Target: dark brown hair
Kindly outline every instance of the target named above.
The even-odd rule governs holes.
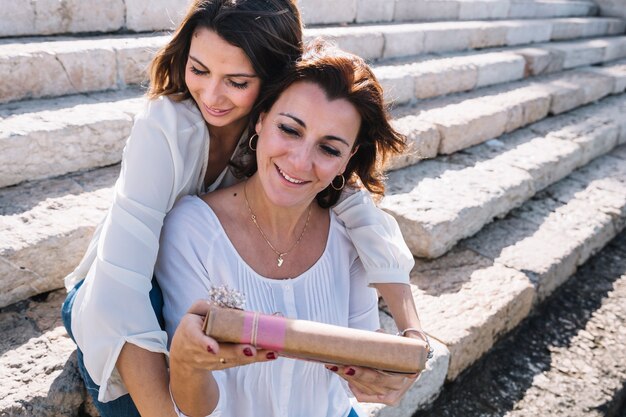
[[[406,137],[395,130],[390,124],[390,117],[384,101],[382,88],[371,69],[361,57],[342,51],[328,42],[318,39],[307,47],[302,58],[297,62],[293,70],[286,73],[281,79],[263,86],[259,98],[251,113],[248,132],[254,134],[256,121],[261,113],[268,112],[283,92],[291,85],[297,82],[311,82],[321,87],[329,100],[344,99],[353,105],[361,117],[361,124],[354,146],[358,148],[347,164],[344,174],[347,186],[354,186],[359,179],[364,187],[377,197],[382,197],[385,189],[383,172],[384,164],[391,155],[403,152],[406,147]],[[240,171],[241,175],[250,176],[257,170],[256,157],[246,141]],[[327,208],[335,205],[342,193],[329,186],[317,195],[317,200],[321,207]]]
[[[255,71],[263,83],[280,76],[281,73],[290,68],[302,53],[302,24],[300,14],[293,0],[194,0],[187,13],[168,44],[158,51],[150,66],[150,86],[147,97],[171,96],[177,100],[183,100],[191,97],[185,82],[185,72],[192,36],[197,28],[206,28],[214,31],[227,42],[242,49],[250,60]]]

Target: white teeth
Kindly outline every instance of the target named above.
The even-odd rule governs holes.
[[[283,171],[279,168],[279,171],[284,178],[288,181],[295,184],[300,184],[305,182],[303,181],[297,180],[293,178],[288,175]]]

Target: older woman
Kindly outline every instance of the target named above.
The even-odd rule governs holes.
[[[164,293],[166,330],[171,340],[170,367],[171,394],[182,415],[261,416],[347,416],[354,412],[339,377],[346,379],[358,400],[393,403],[407,390],[414,378],[387,375],[363,368],[330,366],[278,357],[276,352],[256,350],[253,346],[220,344],[205,335],[200,342],[191,330],[202,320],[199,303],[189,306],[215,286],[227,285],[246,294],[246,309],[368,330],[378,330],[377,294],[368,285],[363,266],[345,228],[329,208],[337,202],[345,185],[359,181],[372,193],[381,195],[384,190],[381,168],[385,157],[404,148],[404,138],[391,128],[383,103],[382,90],[374,75],[362,59],[318,43],[299,61],[294,70],[264,96],[257,107],[252,128],[256,133],[248,140],[249,158],[240,171],[249,177],[245,182],[203,196],[182,198],[166,219],[155,273]]]

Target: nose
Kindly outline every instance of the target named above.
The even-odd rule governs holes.
[[[290,154],[291,164],[297,171],[301,172],[305,172],[311,169],[313,162],[313,149],[311,145],[306,143],[306,141],[302,140],[297,142],[296,141],[296,145],[292,147]]]
[[[202,100],[206,105],[210,107],[219,104],[222,96],[222,83],[218,79],[209,77],[205,82],[202,89]]]

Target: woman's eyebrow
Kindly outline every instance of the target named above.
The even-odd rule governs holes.
[[[226,74],[226,76],[231,77],[242,77],[253,78],[257,78],[257,74],[239,73],[234,73],[232,74]],[[189,58],[196,63],[202,67],[206,70],[208,70],[208,67],[195,57],[189,54]]]
[[[304,128],[306,128],[306,125],[304,121],[293,115],[288,113],[282,113],[282,112],[278,114],[289,118],[290,118],[296,122],[298,124]],[[326,135],[325,138],[329,140],[333,140],[341,142],[347,146],[348,147],[350,147],[350,144],[345,139],[332,135]]]

